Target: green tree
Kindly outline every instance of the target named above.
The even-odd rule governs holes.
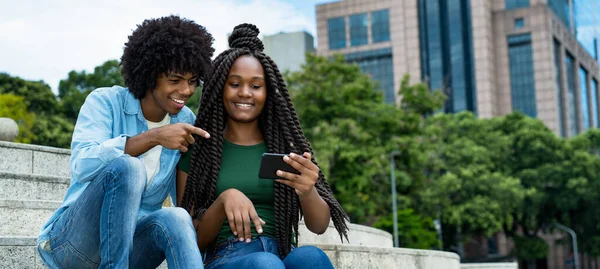
[[[10,94],[0,94],[0,117],[5,117],[10,118],[16,121],[19,127],[19,134],[15,142],[25,143],[29,143],[35,139],[35,132],[32,132],[32,127],[34,123],[35,119],[35,114],[28,111],[27,106],[22,96],[18,96]]]
[[[58,103],[56,97],[49,86],[42,81],[28,81],[17,77],[13,77],[5,73],[0,73],[0,94],[11,94],[24,97],[24,101],[29,111],[34,113],[55,114],[58,110]]]
[[[409,78],[405,77],[402,82],[401,95],[404,90],[410,97],[405,99],[401,109],[393,104],[384,104],[382,93],[376,89],[376,84],[354,64],[348,64],[340,54],[330,59],[313,55],[307,55],[306,62],[301,71],[286,75],[286,81],[306,135],[313,146],[317,160],[331,185],[337,198],[349,214],[354,223],[372,225],[385,216],[391,217],[389,154],[398,148],[400,143],[410,144],[411,137],[421,132],[425,115],[439,109],[444,99],[442,94],[429,92],[425,84],[408,85]],[[397,179],[398,201],[400,210],[412,207],[412,196],[414,184],[410,176],[399,172]],[[411,154],[399,157],[401,164],[414,164]],[[422,154],[416,151],[410,153],[415,155]]]
[[[506,174],[499,164],[503,163],[510,148],[509,140],[503,133],[494,130],[494,120],[477,119],[470,111],[456,114],[437,114],[427,119],[424,133],[409,145],[414,147],[413,151],[426,152],[427,159],[421,161],[419,166],[410,168],[416,170],[413,174],[423,173],[424,186],[418,193],[420,211],[440,214],[444,229],[451,232],[445,232],[445,248],[458,248],[459,254],[463,254],[461,244],[463,240],[475,236],[489,236],[502,230],[504,226],[514,221],[514,213],[525,194],[519,179]]]
[[[60,81],[58,90],[61,103],[61,108],[62,112],[66,117],[74,122],[77,118],[80,109],[89,93],[97,88],[104,87],[110,87],[116,85],[124,86],[124,82],[122,78],[119,62],[116,60],[109,60],[94,69],[94,73],[88,73],[85,71],[71,71],[66,79]]]
[[[423,217],[415,212],[413,209],[408,208],[397,211],[399,246],[405,248],[430,249],[439,247],[440,241],[439,243],[432,219],[427,217]],[[391,214],[379,219],[374,225],[374,227],[385,230],[393,234],[393,218]]]
[[[35,125],[31,129],[33,133],[37,134],[36,138],[32,142],[35,144],[63,148],[70,148],[70,145],[74,128],[74,124],[70,120],[65,118],[60,115],[43,115],[37,117]]]

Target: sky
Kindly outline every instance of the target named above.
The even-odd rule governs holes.
[[[598,53],[594,47],[594,39],[600,38],[600,15],[595,12],[589,12],[592,11],[596,11],[600,9],[600,0],[579,0],[574,2],[575,4],[576,24],[577,38],[580,42],[588,51],[593,57]]]
[[[51,1],[35,0],[0,0],[0,71],[29,80],[44,80],[56,94],[59,81],[65,78],[71,70],[92,72],[95,67],[108,60],[120,58],[124,44],[131,33],[144,19],[153,18],[174,14],[193,20],[207,28],[214,38],[215,56],[227,48],[227,35],[235,25],[246,22],[256,24],[261,31],[261,36],[275,34],[280,32],[307,31],[316,38],[315,4],[332,2],[336,0],[172,0],[168,1],[150,0],[55,0]]]

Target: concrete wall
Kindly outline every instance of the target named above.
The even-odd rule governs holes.
[[[281,33],[264,37],[263,41],[265,48],[264,52],[274,60],[281,72],[283,72],[287,70],[292,72],[299,71],[301,67],[301,65],[305,63],[305,53],[315,53],[314,42],[314,38],[308,32],[296,32],[292,33]]]

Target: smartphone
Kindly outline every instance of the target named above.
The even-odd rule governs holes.
[[[261,158],[261,162],[258,177],[266,179],[284,179],[276,175],[277,170],[280,170],[296,174],[300,174],[301,173],[284,161],[283,158],[284,156],[288,156],[287,154],[263,153]]]

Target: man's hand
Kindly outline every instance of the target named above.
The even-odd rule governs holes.
[[[153,137],[157,144],[161,145],[166,148],[172,149],[176,149],[182,152],[187,152],[189,145],[195,142],[195,140],[191,134],[196,134],[207,139],[210,138],[210,134],[202,129],[186,123],[179,123],[175,124],[172,124],[151,130],[154,132]]]
[[[136,157],[143,154],[155,146],[160,145],[166,148],[179,150],[182,152],[187,152],[189,145],[195,142],[192,134],[196,134],[207,139],[211,137],[207,132],[188,123],[177,123],[168,125],[158,128],[152,129],[148,131],[129,138],[126,143],[125,148],[125,153],[131,156]]]

